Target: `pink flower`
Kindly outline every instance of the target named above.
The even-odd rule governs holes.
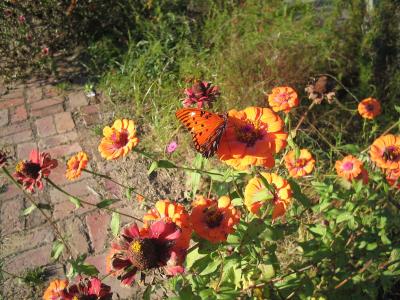
[[[18,20],[20,24],[21,24],[25,23],[26,19],[24,15],[22,15],[18,17]]]
[[[44,47],[43,49],[42,47],[42,54],[46,56],[50,53],[48,52],[50,52],[48,47]]]
[[[176,141],[172,141],[167,147],[167,152],[170,153],[174,152],[177,149],[178,145]]]
[[[196,103],[198,108],[202,108],[205,103],[208,107],[212,107],[212,104],[220,94],[218,86],[212,86],[211,82],[203,81],[196,81],[191,87],[185,90],[186,97],[183,102],[183,107],[188,107]]]
[[[50,154],[42,152],[40,153],[36,150],[32,150],[30,154],[29,160],[20,161],[16,167],[16,172],[14,175],[19,183],[22,184],[24,189],[32,193],[34,192],[35,185],[39,190],[43,190],[43,184],[42,179],[47,178],[50,174],[51,170],[58,166],[57,160],[51,158]]]

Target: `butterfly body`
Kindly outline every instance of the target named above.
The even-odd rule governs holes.
[[[219,114],[206,111],[196,108],[184,108],[176,111],[176,116],[183,124],[191,134],[195,149],[205,157],[208,158],[214,155],[218,147],[223,134],[226,128],[228,118],[226,114]]]

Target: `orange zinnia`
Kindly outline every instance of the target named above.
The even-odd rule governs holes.
[[[358,106],[358,111],[360,115],[364,118],[369,119],[373,119],[381,113],[381,106],[379,101],[375,99],[370,97],[361,101]]]
[[[268,95],[268,100],[269,104],[274,111],[276,112],[280,111],[284,111],[286,113],[290,112],[291,108],[295,107],[299,105],[299,101],[298,96],[296,92],[293,88],[289,87],[277,87],[272,89],[272,93]]]
[[[274,207],[272,215],[272,219],[274,220],[279,217],[284,215],[288,207],[292,201],[292,191],[288,181],[278,175],[274,173],[269,173],[263,172],[259,174],[261,174],[270,185],[273,190],[272,192],[264,185],[263,180],[259,177],[255,177],[250,180],[249,181],[245,189],[245,198],[244,202],[248,210],[255,214],[257,214],[264,203],[270,200],[273,203]],[[265,199],[262,198],[265,193]]]
[[[285,160],[285,165],[289,172],[289,174],[293,177],[301,177],[311,173],[314,168],[315,162],[315,161],[310,152],[306,149],[302,149],[301,148],[299,157],[296,158],[296,154],[294,150],[291,151],[286,154],[284,158]]]
[[[80,177],[82,171],[86,168],[88,161],[88,156],[85,152],[81,151],[69,159],[67,163],[66,178],[70,180],[73,180]]]
[[[68,284],[68,280],[57,280],[59,279],[52,281],[46,290],[43,296],[43,300],[57,300],[64,299],[64,290],[67,286]]]
[[[233,226],[239,222],[240,218],[240,213],[236,208],[231,205],[231,201],[229,197],[225,196],[220,197],[218,200],[207,199],[202,196],[198,196],[192,203],[193,207],[192,212],[190,217],[195,231],[199,236],[213,243],[223,242],[226,241],[228,234],[233,233]]]
[[[339,176],[349,181],[362,179],[364,184],[368,183],[368,173],[363,167],[363,166],[362,162],[353,156],[352,155],[348,155],[341,160],[336,161],[335,166],[338,176]]]
[[[155,203],[155,208],[151,209],[148,213],[144,215],[143,219],[146,227],[148,227],[150,222],[159,220],[163,220],[166,222],[172,222],[176,224],[182,231],[177,243],[181,248],[188,248],[189,246],[192,231],[192,227],[190,222],[190,218],[183,205],[176,203],[174,203],[169,200],[160,200]]]
[[[396,169],[400,169],[400,136],[396,136],[391,134],[388,134],[380,137],[374,141],[371,146],[370,153],[371,160],[379,167],[385,169],[395,170]]]
[[[136,136],[136,129],[134,121],[126,119],[119,119],[114,122],[113,127],[106,126],[103,130],[103,134],[104,136],[98,148],[99,151],[103,158],[110,160],[116,159],[122,156],[124,156],[134,148],[138,144],[139,140]]]
[[[390,186],[396,186],[399,190],[400,188],[400,169],[396,169],[394,170],[387,170],[386,175],[386,179]]]
[[[229,111],[228,124],[219,146],[217,154],[221,160],[238,170],[244,170],[251,166],[274,167],[274,155],[283,149],[286,145],[287,133],[283,132],[284,125],[283,121],[278,115],[268,108],[253,107],[249,107],[244,110],[240,111],[233,110]]]

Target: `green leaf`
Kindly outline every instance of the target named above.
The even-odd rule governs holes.
[[[145,300],[150,300],[150,298],[152,291],[152,287],[153,287],[152,285],[148,285],[146,288],[146,289],[143,294],[142,299]]]
[[[311,207],[311,202],[308,197],[303,194],[300,187],[294,179],[290,178],[291,179],[288,179],[291,189],[292,189],[294,198],[300,202],[305,208],[307,208]]]
[[[354,154],[359,154],[361,150],[359,146],[354,144],[348,144],[344,145],[338,148],[340,149],[347,153]]]
[[[375,250],[378,246],[379,245],[375,242],[371,242],[373,243],[368,243],[366,249],[366,250],[370,251]]]
[[[242,206],[243,204],[243,200],[240,198],[234,198],[231,202],[232,205],[235,206]]]
[[[113,212],[112,215],[112,217],[110,225],[111,230],[114,236],[118,236],[119,231],[120,227],[120,214],[115,212]]]
[[[53,243],[53,244],[51,252],[51,257],[53,260],[57,260],[60,256],[62,253],[64,249],[64,245],[61,241],[57,240]]]
[[[106,199],[96,204],[97,207],[99,208],[103,208],[108,206],[114,203],[115,202],[114,199]]]
[[[221,264],[221,260],[220,259],[216,259],[216,260],[212,262],[203,270],[202,271],[199,275],[203,276],[206,275],[210,274],[214,272],[219,268],[217,267]]]
[[[325,227],[321,225],[315,225],[317,226],[309,227],[308,230],[317,235],[324,236],[325,236],[327,231],[326,227]]]
[[[199,248],[196,248],[187,254],[185,262],[186,264],[186,268],[189,269],[191,268],[196,261],[206,256],[207,256],[207,254],[203,254],[199,253]]]
[[[73,203],[74,204],[76,208],[80,208],[82,206],[80,200],[78,198],[71,196],[69,197],[69,201]]]
[[[22,215],[24,216],[28,215],[33,212],[36,208],[36,205],[32,204],[31,206],[23,210]]]
[[[396,105],[394,105],[395,110],[400,114],[400,106]]]
[[[163,168],[168,169],[173,168],[177,168],[177,166],[172,162],[168,160],[159,160],[158,163],[158,168]]]
[[[267,281],[274,277],[275,276],[275,272],[274,268],[271,264],[267,265],[265,264],[261,264],[257,267],[261,270],[262,276],[262,278]]]
[[[125,192],[126,197],[129,201],[131,199],[133,190],[132,188],[127,188]]]
[[[88,276],[94,276],[98,274],[99,274],[99,272],[97,268],[93,265],[88,264],[84,264],[80,266],[80,273],[84,274]]]
[[[250,204],[260,201],[265,201],[273,199],[274,197],[268,189],[262,189],[264,190],[259,191],[252,196],[251,199],[252,203]]]
[[[350,220],[354,218],[353,214],[349,212],[344,212],[340,214],[336,219],[336,223],[339,223]]]
[[[148,172],[148,176],[149,175],[155,171],[158,167],[158,163],[157,161],[153,161],[149,168]]]

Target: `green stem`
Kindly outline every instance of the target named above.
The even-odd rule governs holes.
[[[86,201],[69,193],[61,188],[48,178],[46,178],[47,182],[50,184],[59,191],[69,197],[72,197],[78,200],[79,202],[89,206],[97,207],[97,205]],[[111,208],[105,207],[104,207],[100,209],[104,209],[111,212],[117,213],[123,216],[125,216],[131,218],[135,220],[143,223],[144,222],[140,219],[135,217],[121,212]]]
[[[151,155],[146,152],[143,151],[136,148],[134,148],[133,151],[136,152],[149,159],[152,161],[156,161],[155,160]]]
[[[53,228],[56,234],[64,245],[69,255],[72,256],[72,251],[69,245],[62,235],[55,223],[53,221],[43,210],[37,203],[33,198],[32,195],[27,192],[26,191],[14,178],[5,167],[2,167],[2,170],[5,175],[12,181],[12,183],[20,189],[31,203],[31,204],[35,206],[45,218]]]
[[[195,172],[204,174],[220,176],[223,176],[223,174],[211,172],[198,169],[185,167],[180,166],[176,166],[177,169],[181,169],[183,170]]]
[[[90,170],[84,169],[83,170],[83,171],[93,175],[96,176],[104,178],[126,189],[128,189],[133,192],[133,193],[142,197],[146,200],[148,200],[148,198],[144,196],[144,195],[140,193],[135,191],[135,189],[131,187],[118,182],[109,176],[104,174],[98,173]]]

